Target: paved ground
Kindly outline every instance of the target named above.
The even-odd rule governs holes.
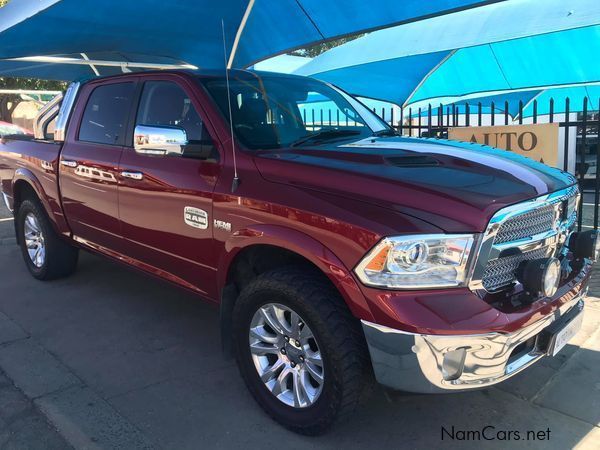
[[[26,396],[0,371],[0,448],[7,449],[56,449],[71,448],[67,442],[48,422],[45,416],[37,409],[32,400]]]
[[[457,432],[481,429],[491,424],[498,431],[540,432],[547,440],[510,442],[499,440],[482,442],[488,448],[503,448],[508,445],[526,448],[598,448],[600,437],[600,299],[591,298],[587,305],[584,330],[556,358],[545,360],[497,388],[463,394],[428,396],[391,393],[378,389],[360,412],[322,438],[299,437],[282,429],[263,414],[246,391],[233,362],[221,358],[216,311],[185,292],[96,257],[84,253],[77,274],[69,279],[43,284],[30,278],[12,241],[12,222],[0,222],[0,448],[166,448],[171,449],[265,447],[308,448],[386,448],[463,447],[466,442],[442,437],[442,427]],[[600,280],[594,289],[600,294]],[[469,444],[480,447],[480,441]]]

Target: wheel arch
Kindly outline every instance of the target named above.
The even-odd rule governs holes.
[[[26,169],[21,168],[16,171],[11,185],[12,203],[12,208],[15,219],[14,221],[15,233],[18,245],[19,243],[19,234],[17,231],[17,216],[21,203],[27,198],[33,197],[37,199],[41,202],[47,214],[50,209],[47,200],[42,193],[43,191],[40,183],[32,172]]]
[[[304,267],[308,270],[314,270],[316,276],[323,276],[340,294],[349,309],[354,316],[361,319],[372,320],[372,314],[365,298],[351,272],[334,253],[319,241],[299,231],[280,226],[268,225],[257,225],[250,228],[235,232],[227,242],[217,272],[221,295],[220,313],[223,348],[226,353],[230,354],[231,316],[238,294],[247,282],[264,272],[283,265],[294,265]]]
[[[61,226],[57,221],[57,218],[54,214],[48,197],[42,185],[34,173],[28,169],[24,168],[20,168],[16,170],[15,175],[12,181],[12,200],[13,212],[16,218],[20,205],[24,199],[34,197],[40,202],[47,216],[50,220],[51,225],[58,234],[62,233],[64,225]]]
[[[33,194],[42,204],[46,212],[49,213],[50,207],[48,199],[41,184],[35,175],[29,169],[21,168],[16,170],[12,183],[13,210],[16,212],[21,202],[26,198],[28,193]]]

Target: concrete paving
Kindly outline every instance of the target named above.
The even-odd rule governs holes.
[[[0,448],[165,448],[169,449],[206,448],[249,448],[284,445],[288,448],[461,448],[466,445],[489,448],[598,448],[600,437],[600,298],[587,301],[584,328],[556,358],[546,359],[500,386],[482,391],[448,395],[407,395],[378,389],[358,413],[323,437],[309,438],[292,434],[271,421],[259,408],[247,392],[234,363],[221,357],[217,311],[188,293],[98,257],[83,253],[77,274],[67,279],[48,283],[37,282],[29,276],[12,239],[12,223],[0,222],[0,331]],[[468,432],[479,431],[492,425],[494,440],[465,442]],[[600,293],[600,277],[594,279],[593,292]],[[528,431],[534,432],[537,440],[524,440]],[[519,431],[521,440],[515,441],[515,431]],[[504,440],[512,430],[511,443]]]
[[[26,450],[24,449],[57,450],[71,448],[70,445],[48,421],[44,414],[39,411],[31,400],[26,396],[0,371],[0,448],[5,449]]]

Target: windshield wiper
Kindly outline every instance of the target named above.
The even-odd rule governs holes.
[[[389,128],[373,132],[373,136],[379,137],[392,136],[400,136],[400,135],[397,131],[392,128]]]
[[[290,144],[290,147],[294,147],[299,146],[310,141],[317,140],[326,140],[338,138],[338,137],[353,136],[361,134],[361,132],[356,130],[327,129],[329,130],[322,130],[315,133],[310,134],[300,138]]]

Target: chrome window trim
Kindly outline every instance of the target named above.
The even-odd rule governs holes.
[[[476,258],[474,263],[470,280],[468,285],[471,291],[487,291],[483,285],[483,278],[488,262],[498,258],[501,252],[509,248],[516,248],[523,252],[529,251],[548,246],[564,244],[568,237],[575,222],[581,195],[577,185],[572,185],[568,187],[536,198],[503,208],[494,214],[480,240],[479,247],[475,252]],[[573,212],[566,220],[547,232],[537,234],[528,238],[520,239],[516,241],[494,244],[495,238],[502,224],[519,215],[541,207],[558,204],[572,196],[575,190],[577,200]]]
[[[54,135],[54,140],[58,142],[64,142],[66,135],[67,124],[69,119],[78,93],[81,85],[78,81],[70,84],[65,93],[58,115]]]

